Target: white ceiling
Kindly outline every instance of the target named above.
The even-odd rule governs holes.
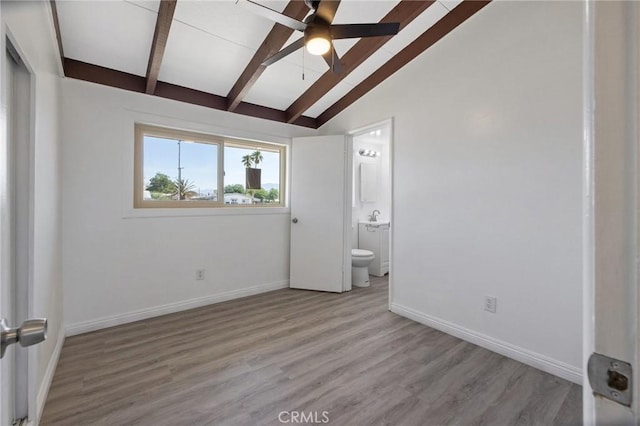
[[[254,13],[232,0],[178,0],[158,80],[222,96],[226,96],[273,26],[273,22]],[[57,5],[63,48],[66,57],[141,76],[145,76],[160,0],[145,1],[141,0],[58,0]],[[329,68],[322,58],[304,53],[300,50],[268,67],[248,93],[244,101],[281,110],[285,110]],[[316,117],[347,93],[456,6],[462,0],[444,0],[434,4],[382,47],[307,111],[304,115]],[[399,0],[342,0],[333,23],[354,23],[377,22],[397,4]],[[335,41],[336,52],[342,57],[358,40],[353,39]],[[280,0],[257,0],[262,4],[281,12],[289,2]],[[300,38],[302,34],[296,31],[285,45]]]
[[[120,1],[63,1],[57,3],[58,13],[65,56],[74,59],[138,75],[145,75],[157,17],[157,11],[144,9],[131,3]]]

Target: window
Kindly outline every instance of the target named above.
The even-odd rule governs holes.
[[[171,207],[280,207],[284,206],[284,193],[285,147],[281,145],[234,139],[146,125],[136,124],[135,133],[134,208]]]

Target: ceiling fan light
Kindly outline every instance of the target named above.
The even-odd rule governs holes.
[[[308,52],[313,55],[323,55],[329,51],[331,47],[330,41],[326,38],[319,35],[314,37],[307,40],[305,44]]]

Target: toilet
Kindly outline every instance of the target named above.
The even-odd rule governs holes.
[[[375,258],[374,254],[372,251],[360,249],[352,249],[352,285],[358,287],[369,287],[370,284],[368,267]]]

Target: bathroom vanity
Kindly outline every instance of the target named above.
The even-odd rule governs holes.
[[[358,248],[371,251],[375,254],[375,258],[369,266],[369,274],[382,277],[389,272],[389,231],[390,223],[387,221],[362,221],[359,223],[358,236]]]

